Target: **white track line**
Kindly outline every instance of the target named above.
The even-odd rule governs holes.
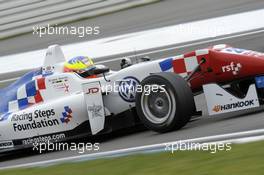
[[[198,45],[205,44],[213,42],[222,41],[227,39],[231,39],[235,38],[248,36],[256,34],[264,33],[264,30],[257,30],[255,31],[249,32],[223,37],[218,38],[214,39],[210,39],[197,42],[194,42],[189,44],[185,44],[177,46],[167,48],[163,49],[158,49],[153,51],[147,52],[143,52],[139,54],[127,55],[126,57],[128,57],[132,59],[135,59],[141,56],[143,56],[157,53],[162,52],[179,49],[183,48],[190,47]],[[16,71],[13,72],[9,74],[11,75],[5,79],[0,81],[0,86],[3,86],[3,84],[8,84],[18,79],[20,77],[14,77],[13,73],[17,74],[16,73]],[[124,57],[117,57],[119,58],[108,59],[101,61],[96,61],[97,60],[95,57],[95,62],[98,64],[109,63],[109,62],[118,61]],[[0,59],[0,64],[1,62],[1,57]],[[0,71],[0,76],[1,74],[1,69]],[[14,64],[16,65],[15,62]],[[26,69],[29,70],[31,69]]]
[[[204,39],[208,39],[255,30],[263,29],[264,25],[264,20],[259,20],[256,23],[256,19],[264,19],[264,9],[251,11],[219,17],[202,20],[181,24],[133,33],[85,42],[66,45],[62,47],[65,54],[68,59],[77,55],[87,55],[91,57],[102,57],[136,51],[140,51],[184,43],[198,41]],[[45,49],[35,51],[0,57],[0,63],[2,68],[0,71],[5,72],[17,71],[17,65],[20,64],[19,69],[26,69],[35,68],[41,66],[45,55],[46,49]]]
[[[100,158],[115,157],[133,154],[138,153],[142,153],[152,151],[165,151],[165,146],[168,145],[175,144],[179,143],[179,141],[182,143],[218,143],[222,142],[227,143],[246,143],[248,142],[264,140],[264,129],[259,129],[257,130],[253,130],[226,134],[211,136],[197,138],[185,140],[180,140],[171,142],[149,145],[123,149],[116,150],[104,152],[88,154],[57,159],[37,162],[23,164],[11,166],[4,167],[0,167],[0,170],[18,168],[23,168],[41,166],[48,166],[62,163],[66,162],[70,162],[83,161],[92,160]]]
[[[133,59],[135,58],[139,58],[138,57],[152,54],[169,51],[172,50],[180,49],[182,48],[191,47],[195,46],[209,43],[214,42],[221,41],[229,39],[231,39],[248,36],[257,34],[264,33],[264,29],[260,29],[262,30],[258,30],[244,33],[232,35],[229,36],[212,39],[205,40],[197,42],[192,42],[194,43],[180,45],[166,48],[162,49],[158,49],[153,51],[145,52],[138,54],[136,54],[125,56]],[[104,63],[115,61],[117,61],[123,58],[124,57],[120,57],[118,58],[108,59],[106,60],[95,62],[99,64]]]

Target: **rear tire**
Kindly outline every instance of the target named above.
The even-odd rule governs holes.
[[[142,89],[145,89],[141,92],[137,92],[136,97],[136,107],[138,115],[142,123],[148,128],[154,131],[163,133],[166,132],[179,129],[186,125],[195,111],[195,105],[193,95],[191,90],[187,82],[183,78],[178,75],[174,73],[168,72],[163,72],[147,76],[141,83]],[[151,93],[149,93],[149,86],[151,90]],[[156,91],[153,89],[159,89]]]

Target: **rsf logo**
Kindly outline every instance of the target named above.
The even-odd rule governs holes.
[[[228,65],[224,66],[222,66],[222,72],[231,72],[232,70],[233,75],[237,75],[242,67],[243,66],[239,63],[236,63],[232,62]]]
[[[126,77],[120,82],[119,87],[119,94],[123,100],[127,101],[128,102],[134,102],[135,100],[137,86],[140,84],[139,80],[138,80],[134,77],[128,76],[130,77]]]

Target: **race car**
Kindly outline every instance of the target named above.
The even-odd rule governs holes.
[[[263,103],[264,75],[264,54],[249,50],[234,48],[224,44],[211,47],[168,58],[153,60],[144,57],[142,62],[134,64],[128,58],[121,60],[121,70],[117,71],[110,70],[106,65],[95,65],[89,57],[79,56],[67,61],[66,60],[59,45],[50,46],[47,51],[43,66],[40,68],[28,73],[12,84],[0,91],[0,150],[4,151],[29,147],[38,142],[59,142],[81,137],[103,134],[117,130],[141,124],[154,131],[161,133],[179,129],[185,126],[197,112],[194,100],[195,95],[204,93],[208,110],[208,114],[213,116],[219,114],[258,107]]]

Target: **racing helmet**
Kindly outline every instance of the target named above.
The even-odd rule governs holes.
[[[64,72],[75,72],[80,75],[83,76],[83,74],[92,70],[96,68],[96,67],[92,59],[86,56],[79,56],[71,59],[67,62],[64,65]]]

